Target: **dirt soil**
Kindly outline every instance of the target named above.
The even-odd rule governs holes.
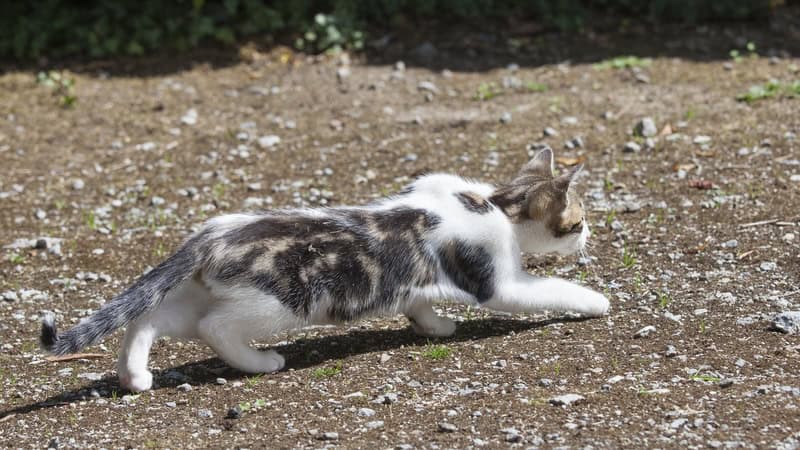
[[[163,58],[70,67],[65,76],[75,79],[73,107],[60,107],[64,97],[36,80],[36,72],[11,70],[0,75],[0,298],[0,447],[131,448],[472,448],[797,448],[800,444],[800,336],[770,330],[773,314],[800,309],[800,96],[790,97],[791,83],[800,80],[797,27],[776,27],[760,28],[718,25],[678,30],[574,37],[549,36],[484,43],[481,35],[461,49],[443,42],[409,47],[407,64],[394,64],[395,46],[380,58],[310,57],[282,48],[245,48],[233,64],[198,57],[194,65]],[[136,396],[120,390],[114,369],[120,331],[75,360],[48,362],[36,344],[41,313],[54,310],[64,328],[79,321],[167,255],[204,219],[222,213],[270,207],[360,204],[393,192],[419,174],[439,170],[499,183],[512,176],[538,142],[555,148],[559,171],[582,160],[587,165],[579,183],[593,231],[589,257],[526,256],[530,273],[565,277],[606,292],[613,306],[609,316],[585,321],[554,314],[510,316],[444,304],[440,310],[460,323],[455,337],[430,341],[414,335],[403,317],[370,320],[345,326],[302,330],[264,343],[287,355],[287,368],[278,373],[250,377],[229,368],[202,344],[159,341],[151,353],[156,388]],[[735,97],[773,79],[783,87],[773,96],[747,104]],[[632,47],[653,61],[630,60],[634,67],[612,68],[599,63],[608,56],[627,55]],[[653,118],[656,134],[648,140],[632,133],[643,118]],[[554,397],[579,394],[575,403],[554,406]],[[461,61],[444,71],[442,61]]]

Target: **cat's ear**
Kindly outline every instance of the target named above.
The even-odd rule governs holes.
[[[557,177],[554,181],[555,185],[562,190],[567,190],[572,183],[576,180],[579,173],[583,170],[584,166],[583,164],[579,164],[574,166],[568,170],[563,174]]]
[[[532,175],[545,176],[552,179],[554,168],[554,158],[552,148],[546,147],[537,152],[530,161],[523,166],[519,174],[521,176],[530,176]]]

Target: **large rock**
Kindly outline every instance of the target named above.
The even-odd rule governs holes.
[[[788,334],[800,334],[800,311],[787,311],[776,314],[774,317],[771,324],[771,330],[777,331]]]

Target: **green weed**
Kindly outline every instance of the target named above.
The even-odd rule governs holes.
[[[16,253],[13,253],[8,256],[9,263],[10,262],[15,265],[20,265],[24,264],[25,260],[24,256],[20,254]]]
[[[340,373],[342,369],[343,365],[341,361],[337,361],[333,366],[326,367],[322,367],[315,369],[312,373],[313,378],[328,378],[336,375]]]
[[[496,83],[492,82],[487,83],[483,81],[478,87],[474,96],[474,100],[485,101],[490,100],[495,97],[503,94],[504,92]]]
[[[747,92],[741,94],[736,97],[737,100],[747,103],[752,103],[761,100],[778,97],[789,98],[800,97],[800,80],[794,82],[790,84],[788,83],[784,84],[776,80],[771,80],[762,85],[755,85],[750,87]]]
[[[41,85],[45,86],[51,90],[54,96],[58,97],[60,106],[67,108],[73,107],[77,99],[74,92],[75,81],[64,72],[54,71],[52,70],[47,72],[39,72],[37,76],[37,82]]]
[[[93,231],[97,230],[97,219],[95,213],[91,210],[86,214],[85,221],[89,229]]]
[[[426,349],[422,354],[422,356],[428,359],[435,360],[441,360],[446,358],[450,356],[452,352],[450,348],[444,345],[429,345]]]
[[[715,383],[721,381],[721,378],[715,376],[707,375],[698,375],[700,374],[691,376],[692,381],[714,382]]]
[[[530,81],[525,83],[525,89],[531,92],[544,92],[548,90],[549,89],[547,85],[542,83],[534,82],[530,82]]]
[[[657,295],[658,296],[659,306],[661,309],[665,309],[669,304],[671,300],[668,294],[664,292],[660,291],[659,291]]]
[[[622,263],[624,268],[628,269],[636,265],[637,261],[635,248],[631,247],[629,248],[627,245],[623,247]]]
[[[245,377],[245,384],[249,387],[251,388],[256,386],[260,382],[263,377],[263,374],[257,374],[247,377]]]
[[[608,59],[594,65],[594,68],[599,70],[614,69],[623,69],[635,67],[648,67],[653,61],[649,58],[640,58],[636,56],[619,56],[614,58]]]

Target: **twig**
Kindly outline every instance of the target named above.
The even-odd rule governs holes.
[[[0,423],[6,422],[7,421],[16,416],[16,413],[12,413],[0,418]]]
[[[742,224],[739,225],[740,228],[744,228],[771,224],[778,222],[780,219],[775,218],[777,219],[772,219]]]
[[[49,356],[45,358],[47,361],[54,362],[60,362],[76,360],[81,359],[98,359],[106,357],[106,354],[92,353],[77,353],[79,354],[74,354],[58,356]]]

